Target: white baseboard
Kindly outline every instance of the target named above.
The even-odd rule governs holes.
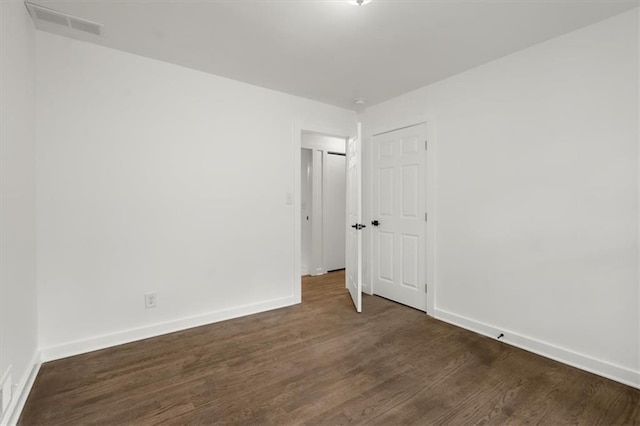
[[[601,376],[640,389],[640,371],[635,371],[581,354],[510,331],[467,318],[441,309],[435,308],[435,318],[460,327],[495,339],[500,333],[504,334],[500,341],[528,351]]]
[[[40,352],[36,351],[29,365],[28,369],[17,384],[16,394],[4,415],[0,421],[0,425],[5,426],[12,426],[16,424],[21,414],[29,394],[42,364],[41,359]]]
[[[89,352],[174,332],[240,317],[289,306],[297,304],[293,295],[285,298],[273,300],[205,314],[173,321],[155,324],[139,328],[126,330],[79,341],[70,342],[40,349],[42,362],[50,361]]]

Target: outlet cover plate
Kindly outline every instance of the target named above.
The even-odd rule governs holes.
[[[157,293],[153,292],[155,293],[149,293],[145,294],[145,307],[146,309],[153,308],[157,307]]]

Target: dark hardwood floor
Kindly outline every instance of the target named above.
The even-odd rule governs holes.
[[[305,278],[301,305],[205,326],[43,364],[20,420],[21,425],[94,424],[238,424],[257,425],[318,424],[322,425],[477,424],[640,424],[640,391],[429,318],[425,314],[378,297],[364,297],[364,313],[356,315],[344,286],[344,272],[337,272],[321,277]]]

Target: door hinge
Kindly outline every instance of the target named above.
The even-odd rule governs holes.
[[[425,219],[425,222],[429,221],[428,220],[428,213],[425,212],[425,217],[424,215]]]
[[[428,293],[427,283],[426,285],[425,283],[424,289],[425,293]]]
[[[425,150],[428,150],[428,140],[425,140]]]

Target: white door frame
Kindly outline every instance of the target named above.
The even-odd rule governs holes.
[[[435,127],[432,120],[425,115],[421,115],[394,121],[382,125],[378,124],[365,130],[363,147],[366,147],[363,161],[366,165],[367,175],[365,179],[367,186],[366,192],[368,196],[367,209],[367,217],[364,223],[369,223],[372,219],[371,215],[373,211],[373,166],[371,144],[373,136],[420,124],[425,124],[428,147],[425,153],[426,157],[426,180],[425,191],[428,219],[426,223],[426,257],[424,267],[426,268],[425,275],[427,279],[426,312],[429,316],[434,316],[435,304],[436,282],[435,260],[436,256],[436,198],[437,194],[436,167],[437,148]],[[368,260],[368,281],[367,292],[373,295],[373,245],[369,237],[369,243],[366,249]]]
[[[294,303],[301,303],[302,292],[301,241],[302,234],[301,213],[301,163],[302,135],[303,131],[341,138],[346,139],[357,134],[357,123],[354,119],[353,125],[348,128],[342,129],[333,128],[320,125],[314,123],[298,122],[293,122],[292,150],[294,170],[293,183],[294,193],[293,214],[294,218],[293,263],[293,277],[292,281],[293,285],[292,291],[294,299]]]

